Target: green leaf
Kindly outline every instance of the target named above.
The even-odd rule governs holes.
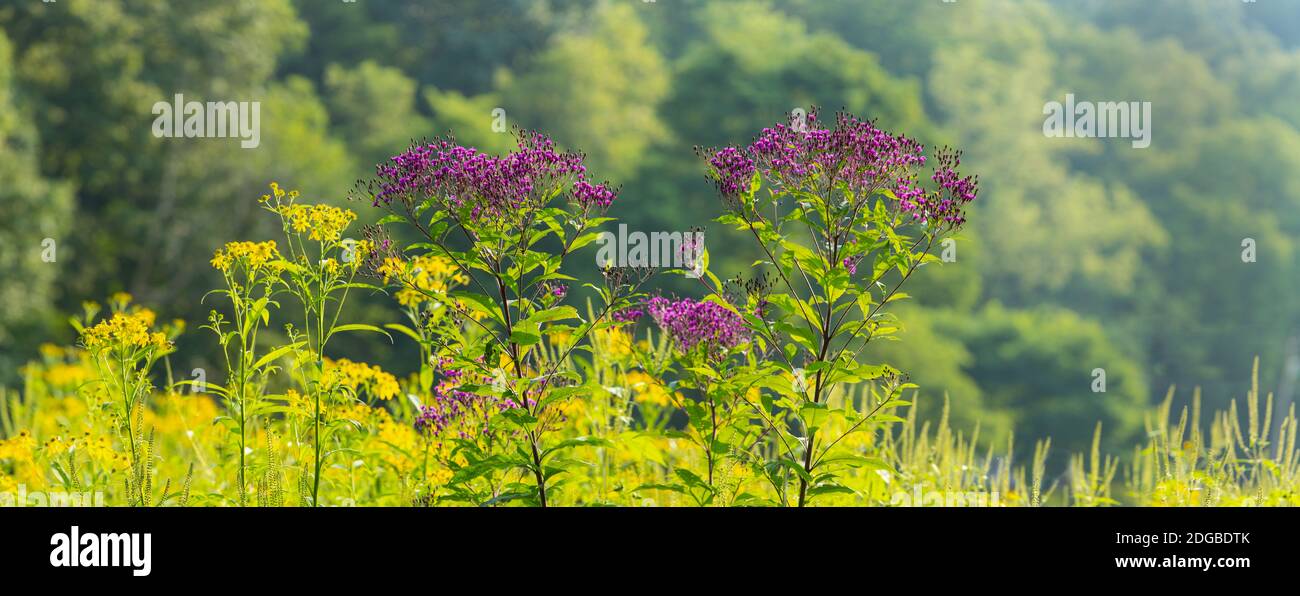
[[[678,484],[658,483],[653,484],[643,484],[633,489],[634,492],[646,490],[664,490],[684,494],[686,491],[686,487]]]
[[[845,453],[823,458],[818,464],[818,466],[834,464],[847,466],[853,468],[860,468],[884,470],[894,472],[893,468],[883,460],[879,458],[850,453]]]
[[[377,326],[366,324],[346,324],[335,327],[330,331],[329,336],[339,332],[354,331],[367,331],[381,334],[389,338],[392,343],[392,335]]]
[[[857,495],[858,493],[852,489],[839,484],[828,483],[824,483],[815,486],[808,489],[807,493],[810,497],[831,494],[842,494]]]
[[[541,336],[533,331],[517,328],[512,331],[509,337],[510,342],[523,346],[535,345],[541,341]]]
[[[578,313],[574,307],[565,305],[566,306],[558,306],[536,312],[530,315],[518,323],[519,326],[530,329],[538,327],[543,323],[564,320],[579,319]]]
[[[286,354],[301,347],[306,342],[295,342],[295,343],[284,345],[266,354],[253,364],[252,370],[257,370],[270,363],[275,361]]]
[[[402,333],[418,342],[422,341],[419,335],[413,330],[405,325],[394,323],[384,324],[385,328],[391,329]]]
[[[810,429],[814,430],[820,428],[829,417],[829,409],[826,404],[822,403],[805,402],[799,409],[799,416],[804,425]]]
[[[674,473],[685,482],[687,486],[694,487],[707,488],[711,490],[711,487],[699,476],[690,470],[682,468],[674,468]]]
[[[564,440],[545,450],[542,455],[543,459],[558,451],[578,447],[612,447],[613,443],[603,438],[587,436],[573,438]]]
[[[526,428],[530,425],[537,423],[538,419],[530,414],[525,410],[516,407],[515,409],[505,410],[499,413],[504,418],[520,427]]]
[[[576,251],[588,245],[597,240],[600,236],[601,232],[589,232],[591,233],[584,234],[576,238],[572,243],[570,247],[571,252]]]

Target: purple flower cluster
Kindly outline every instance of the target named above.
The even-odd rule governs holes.
[[[608,208],[616,197],[613,190],[602,184],[592,184],[584,180],[578,180],[573,187],[573,195],[578,204],[586,208]]]
[[[648,300],[645,305],[648,312],[658,325],[667,332],[680,351],[688,352],[700,347],[709,356],[720,356],[722,352],[746,343],[749,339],[749,334],[740,315],[712,301],[697,301],[689,299],[670,300],[663,297],[655,297]]]
[[[637,308],[627,308],[613,312],[611,317],[614,321],[622,323],[633,323],[640,319],[644,314],[644,310]]]
[[[923,145],[902,135],[894,135],[877,127],[871,122],[860,120],[846,113],[838,113],[834,129],[819,128],[816,111],[808,113],[806,122],[798,123],[797,128],[781,124],[765,129],[748,148],[765,176],[787,188],[801,188],[809,191],[814,176],[847,183],[853,192],[872,191],[898,181],[910,169],[925,163]]]
[[[467,207],[474,220],[499,217],[522,209],[539,206],[557,190],[570,187],[572,200],[583,208],[606,208],[613,202],[616,192],[603,184],[587,182],[583,154],[558,151],[550,137],[538,133],[520,132],[517,150],[498,157],[456,144],[451,138],[413,146],[376,168],[379,188],[375,195],[374,205],[400,200],[409,204],[417,204],[430,197],[449,208]]]
[[[449,368],[453,361],[449,358],[442,358],[437,364],[434,372],[441,377],[439,383],[433,387],[432,403],[420,407],[414,425],[416,432],[431,436],[439,436],[449,427],[459,422],[473,420],[486,426],[488,418],[497,411],[516,407],[515,401],[491,395],[482,395],[460,389],[464,371]],[[465,424],[461,424],[458,433],[461,438],[470,438],[470,430]]]
[[[879,190],[890,190],[898,197],[900,209],[915,219],[932,222],[945,221],[958,226],[963,222],[962,208],[976,197],[978,190],[976,178],[958,175],[959,154],[942,150],[936,154],[938,163],[932,178],[939,190],[927,191],[917,183],[915,170],[927,163],[923,144],[903,135],[895,135],[845,113],[837,114],[834,129],[819,128],[815,110],[802,121],[765,128],[748,148],[724,147],[708,157],[714,180],[724,196],[733,197],[748,187],[750,175],[758,170],[777,192],[802,191],[823,193],[842,183],[862,201]]]
[[[913,214],[914,219],[930,221],[945,221],[953,225],[960,225],[965,222],[963,209],[965,205],[975,200],[978,194],[978,176],[961,176],[956,169],[960,164],[961,153],[947,149],[941,149],[935,153],[937,165],[931,177],[938,190],[904,202],[900,194],[900,205],[904,211]]]
[[[725,196],[732,197],[737,196],[750,188],[751,180],[756,168],[754,161],[745,153],[734,147],[727,147],[718,151],[708,159],[715,172],[715,182],[720,192]]]

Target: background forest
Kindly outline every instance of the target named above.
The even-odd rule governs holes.
[[[843,108],[932,143],[963,147],[965,170],[979,173],[983,191],[957,246],[957,261],[927,270],[909,289],[904,340],[876,346],[879,358],[911,374],[934,414],[947,396],[956,427],[980,425],[989,440],[1012,428],[1026,440],[1049,435],[1060,452],[1086,450],[1099,419],[1107,443],[1126,447],[1142,433],[1142,413],[1176,384],[1183,399],[1201,386],[1206,409],[1223,407],[1246,391],[1253,359],[1259,355],[1261,384],[1287,409],[1300,371],[1300,300],[1291,299],[1300,277],[1300,3],[1223,0],[1070,1],[940,0],[440,0],[434,1],[210,0],[0,0],[0,385],[14,385],[41,342],[75,340],[66,317],[83,303],[125,290],[169,319],[203,322],[211,306],[194,299],[221,282],[207,261],[226,238],[269,238],[274,231],[254,200],[273,179],[319,201],[349,206],[373,222],[370,206],[345,200],[352,183],[416,138],[453,132],[461,142],[488,150],[508,148],[514,139],[492,128],[497,108],[511,125],[544,130],[566,145],[586,149],[591,170],[624,187],[612,214],[635,231],[681,231],[704,226],[719,274],[746,269],[756,256],[711,221],[722,210],[691,147],[738,143],[798,107]],[[249,150],[227,140],[154,138],[150,106],[180,93],[192,100],[261,101],[261,147]],[[1153,121],[1151,147],[1135,150],[1126,139],[1047,138],[1042,132],[1044,104],[1068,94],[1097,101],[1150,101]],[[358,337],[339,353],[407,374],[396,351],[414,347]],[[176,368],[214,367],[208,338],[195,333],[180,338]],[[389,300],[356,300],[365,320],[399,320]],[[46,237],[60,243],[57,263],[40,259]],[[693,286],[661,276],[664,290],[691,295]],[[1106,370],[1106,392],[1093,392],[1093,370]],[[1243,263],[1242,241],[1254,240],[1258,258]]]

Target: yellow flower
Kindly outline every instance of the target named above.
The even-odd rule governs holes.
[[[133,300],[133,296],[131,294],[123,292],[117,292],[110,297],[109,302],[111,309],[115,311],[125,310],[128,304]]]
[[[63,348],[52,343],[42,343],[39,347],[39,353],[45,358],[51,360],[55,360],[63,358],[65,352]]]
[[[626,374],[626,382],[635,394],[638,401],[662,407],[672,404],[672,398],[663,385],[642,371],[633,371]]]
[[[411,425],[398,423],[391,420],[382,421],[378,426],[377,437],[378,441],[375,447],[380,450],[384,461],[404,473],[413,470],[417,463],[412,457],[407,457],[405,453],[417,453],[418,436]]]
[[[82,364],[57,363],[45,369],[42,376],[46,383],[53,387],[61,389],[70,389],[92,380],[94,373]]]
[[[43,482],[41,468],[35,462],[36,443],[29,431],[21,430],[16,437],[5,440],[0,440],[0,460],[9,460],[13,474],[13,479],[10,483],[32,486],[41,486]],[[0,480],[5,480],[4,466],[0,466]]]
[[[294,389],[289,389],[285,392],[284,397],[286,404],[290,410],[290,415],[297,417],[309,417],[313,415],[315,405],[312,399],[309,395],[301,393]]]
[[[321,204],[314,205],[286,204],[279,207],[278,211],[295,233],[311,232],[309,236],[311,240],[322,242],[334,242],[339,240],[343,231],[357,218],[356,213],[348,209],[343,209]]]
[[[431,300],[427,293],[445,294],[454,288],[468,283],[469,279],[455,264],[451,259],[442,256],[425,254],[408,261],[395,257],[389,257],[380,265],[378,272],[383,276],[386,283],[395,280],[404,287],[396,293],[396,298],[403,306],[414,307]]]
[[[26,430],[22,430],[13,438],[4,440],[0,440],[0,459],[7,459],[25,462],[30,462],[33,458],[35,451],[36,444],[30,433]]]
[[[227,243],[222,249],[217,250],[210,262],[213,267],[223,272],[228,272],[231,267],[238,264],[243,265],[251,272],[260,270],[271,262],[281,258],[274,240],[257,243],[245,241]]]
[[[180,433],[197,428],[202,428],[218,416],[218,408],[214,401],[206,395],[187,395],[172,393],[158,397],[153,408],[145,411],[145,425],[163,435]]]
[[[339,384],[350,389],[355,393],[359,393],[364,390],[372,397],[382,400],[388,400],[400,394],[400,385],[395,376],[384,371],[379,367],[343,359],[333,360],[325,359],[325,381],[327,385]]]
[[[584,399],[576,398],[571,398],[560,405],[560,409],[563,415],[570,419],[575,419],[579,417],[587,411],[587,404]]]
[[[163,333],[150,331],[155,319],[155,313],[142,307],[129,312],[115,312],[110,318],[82,331],[82,336],[85,347],[93,352],[107,348],[129,347],[142,348],[150,346],[160,350],[169,349],[172,344]]]
[[[551,343],[558,347],[565,347],[569,346],[573,339],[573,333],[569,331],[557,331],[550,336]]]
[[[360,423],[369,423],[374,416],[376,412],[381,411],[370,407],[362,403],[353,401],[344,405],[330,407],[327,411],[327,418],[334,420],[351,420]],[[308,406],[308,412],[311,412],[311,406]]]
[[[59,457],[66,453],[72,449],[73,443],[60,436],[56,436],[46,441],[42,447],[42,452],[47,458],[52,459]]]
[[[108,469],[117,471],[124,470],[129,467],[130,461],[126,454],[117,452],[113,447],[112,441],[108,436],[102,435],[95,437],[88,431],[75,440],[72,448],[80,452],[86,453],[90,460],[97,465]]]
[[[593,339],[596,347],[604,353],[614,358],[630,355],[632,351],[632,339],[629,333],[619,328],[609,328],[611,329],[598,330],[593,333]]]

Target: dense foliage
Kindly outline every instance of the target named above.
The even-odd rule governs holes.
[[[917,387],[891,365],[863,361],[865,346],[897,334],[901,322],[891,307],[915,272],[940,260],[929,250],[958,230],[979,193],[977,178],[959,174],[960,152],[926,146],[843,112],[825,129],[813,112],[764,129],[749,146],[700,151],[727,211],[717,221],[749,232],[764,254],[753,277],[721,281],[710,269],[707,248],[675,271],[707,288],[703,300],[644,293],[652,268],[606,266],[583,315],[573,304],[564,258],[594,243],[619,192],[590,178],[583,154],[562,151],[544,134],[518,129],[515,149],[495,156],[446,138],[417,144],[377,166],[375,177],[353,193],[388,213],[352,238],[355,211],[312,202],[274,182],[258,202],[280,225],[280,239],[225,242],[208,261],[225,283],[202,298],[213,305],[206,326],[224,360],[220,384],[196,368],[192,379],[176,380],[170,363],[185,322],[159,323],[154,312],[122,293],[70,320],[80,337],[75,347],[42,346],[42,360],[25,366],[23,391],[0,394],[0,500],[144,506],[560,505],[974,505],[1113,505],[1118,459],[1101,454],[1098,422],[1089,455],[1071,457],[1067,473],[1053,481],[1047,469],[1050,441],[1037,442],[1028,466],[1020,464],[1010,439],[1001,455],[975,456],[978,437],[952,433],[945,410],[933,435],[910,406]],[[1215,417],[1207,443],[1196,407],[1171,426],[1169,400],[1147,421],[1151,446],[1136,451],[1124,489],[1129,500],[1144,504],[1295,504],[1300,472],[1293,407],[1271,442],[1272,396],[1261,421],[1258,387],[1247,398],[1248,425],[1243,433],[1236,408]],[[418,371],[402,379],[376,365],[331,355],[345,337],[365,332],[416,345]],[[343,314],[350,299],[391,299],[405,312],[405,322],[355,321]],[[394,242],[385,225],[416,229],[422,238],[404,247]],[[258,341],[272,325],[283,325],[284,342]]]
[[[981,428],[979,448],[1002,447],[1011,434],[1055,440],[1049,470],[1068,469],[1066,453],[1090,449],[1094,422],[1103,422],[1102,447],[1132,463],[1127,446],[1145,440],[1143,414],[1168,387],[1203,387],[1207,410],[1227,410],[1258,354],[1260,382],[1287,412],[1300,370],[1299,304],[1282,298],[1296,285],[1300,227],[1300,111],[1295,104],[1300,57],[1300,21],[1286,4],[1211,0],[906,2],[891,0],[685,0],[653,3],[586,0],[390,2],[62,0],[0,3],[0,317],[0,383],[41,403],[28,363],[51,338],[71,347],[81,338],[64,318],[88,298],[127,292],[165,317],[192,322],[163,359],[182,381],[196,368],[228,391],[215,402],[251,450],[265,449],[260,409],[282,406],[252,402],[284,390],[260,375],[282,357],[319,353],[392,372],[395,379],[429,375],[430,339],[412,342],[382,324],[409,320],[429,298],[413,289],[391,301],[357,298],[376,277],[346,268],[278,271],[279,283],[247,259],[268,248],[224,244],[233,239],[276,240],[274,260],[292,262],[308,248],[312,259],[361,264],[343,238],[366,239],[357,222],[378,222],[390,203],[345,202],[342,190],[413,139],[455,132],[457,143],[496,156],[515,150],[512,124],[549,132],[561,151],[585,150],[584,166],[619,183],[617,221],[643,231],[708,227],[713,288],[683,276],[658,276],[653,285],[668,300],[708,301],[727,294],[724,281],[768,256],[731,202],[715,200],[687,146],[721,147],[744,140],[778,116],[810,103],[871,117],[881,130],[905,131],[921,144],[961,146],[963,166],[981,174],[982,197],[968,206],[968,223],[955,233],[956,259],[908,280],[909,302],[890,305],[899,338],[854,348],[860,362],[893,367],[920,387],[918,420],[937,425],[947,403],[954,428]],[[262,101],[262,145],[254,151],[207,139],[158,139],[150,134],[148,105],[179,93],[197,99]],[[1041,135],[1042,106],[1069,93],[1101,100],[1154,102],[1154,144],[1144,151],[1107,139],[1052,139]],[[271,217],[253,200],[267,180],[292,181],[321,208],[355,209],[357,221],[336,240],[289,240],[294,214]],[[562,262],[568,302],[581,316],[538,326],[600,325],[605,277],[582,256]],[[439,284],[476,285],[464,272],[442,280],[446,255],[431,247],[406,256],[425,265],[390,272],[388,289],[403,278],[437,295]],[[342,342],[319,323],[324,300],[343,324],[374,324],[394,336],[348,330]],[[393,245],[434,244],[415,226],[384,225]],[[293,373],[320,376],[326,366],[305,355]],[[665,409],[659,424],[679,430],[688,419]],[[220,248],[232,263],[226,270],[203,266]],[[1246,237],[1258,247],[1255,263],[1239,258]],[[1093,392],[1091,372],[1106,371],[1106,392]],[[58,261],[41,259],[46,239],[57,242]],[[444,247],[455,254],[473,250],[460,237]],[[816,357],[793,366],[816,378]],[[1032,444],[1021,441],[1016,458],[1033,458]],[[779,294],[796,298],[771,269]],[[283,346],[297,347],[253,368]],[[555,255],[554,235],[538,242]]]

